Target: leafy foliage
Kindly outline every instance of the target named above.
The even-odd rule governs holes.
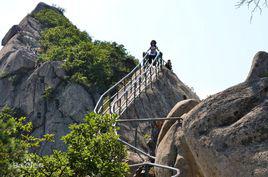
[[[135,58],[129,55],[123,45],[119,45],[114,42],[93,41],[86,32],[82,32],[65,17],[60,13],[51,9],[44,9],[33,16],[43,25],[45,30],[42,32],[42,36],[40,42],[42,47],[42,51],[39,57],[40,61],[51,61],[53,60],[64,61],[63,67],[71,77],[71,80],[92,88],[96,86],[103,92],[129,72],[138,62]]]
[[[37,148],[42,141],[52,141],[52,135],[46,135],[42,138],[37,138],[33,137],[28,134],[32,129],[32,123],[24,123],[25,117],[17,119],[12,117],[13,111],[9,109],[5,109],[0,115],[0,176],[7,177],[15,176],[22,177],[83,177],[87,175],[102,177],[110,176],[111,177],[122,177],[126,175],[128,171],[128,165],[122,161],[126,154],[126,150],[122,144],[117,141],[118,137],[115,132],[116,128],[114,124],[116,120],[116,116],[107,115],[103,116],[92,113],[87,115],[84,123],[76,124],[70,126],[71,132],[62,138],[66,144],[68,148],[66,152],[55,151],[50,155],[41,156],[35,153],[28,152],[29,148]]]
[[[22,163],[27,159],[28,149],[38,147],[40,143],[46,140],[51,140],[53,135],[46,135],[42,138],[36,138],[28,134],[32,128],[32,123],[24,123],[26,118],[22,117],[16,120],[11,114],[15,113],[9,108],[4,108],[0,115],[0,167],[1,165],[0,172],[0,176],[5,176],[7,177],[12,176],[16,176],[19,172],[18,165]]]
[[[54,90],[52,87],[48,87],[44,90],[43,97],[47,100],[48,100],[52,99]]]
[[[79,124],[75,124],[70,126],[71,132],[63,138],[68,147],[67,154],[71,168],[73,169],[76,176],[83,177],[87,175],[92,176],[100,176],[104,177],[108,176],[113,177],[124,177],[128,170],[127,164],[122,162],[122,159],[126,156],[126,151],[123,145],[117,140],[119,136],[115,134],[116,129],[113,125],[116,119],[116,116],[105,115],[105,116],[98,115],[94,113],[91,113],[85,117],[85,123]]]

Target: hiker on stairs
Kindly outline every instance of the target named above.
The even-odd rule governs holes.
[[[162,55],[162,54],[156,45],[158,43],[154,40],[153,39],[150,43],[150,47],[147,51],[147,52],[143,53],[143,58],[146,54],[147,53],[147,57],[146,57],[144,62],[143,60],[144,65],[148,65],[152,63],[152,62],[156,57],[159,51],[161,55]],[[154,63],[154,64],[155,65],[157,63]],[[154,61],[156,62],[158,61]]]

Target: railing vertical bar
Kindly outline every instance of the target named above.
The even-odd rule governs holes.
[[[138,125],[135,129],[135,141],[134,144],[136,148],[137,146],[137,131]]]
[[[148,165],[145,165],[145,176],[148,177],[149,177],[149,169]]]
[[[151,66],[150,68],[150,79],[151,89],[152,87],[152,75]]]

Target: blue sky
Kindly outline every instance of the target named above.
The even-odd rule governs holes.
[[[268,46],[268,35],[267,37],[268,25],[267,21],[268,15],[268,9],[264,9],[263,14],[255,13],[252,21],[250,24],[250,11],[247,7],[235,8],[236,0],[204,0],[200,1],[194,0],[93,0],[86,1],[80,0],[73,1],[69,0],[43,0],[49,4],[56,4],[64,8],[66,11],[65,15],[76,25],[82,30],[86,31],[95,39],[111,41],[115,41],[124,45],[128,49],[129,53],[141,59],[141,53],[148,49],[150,41],[154,38],[158,43],[158,47],[164,54],[164,59],[171,59],[173,65],[174,71],[183,82],[194,89],[201,98],[216,93],[241,82],[245,80],[251,65],[252,59],[256,52],[262,50],[267,50]],[[17,24],[21,21],[23,17],[33,9],[39,1],[33,0],[11,0],[7,1],[1,0],[0,13],[0,24],[1,22],[0,35],[1,40],[12,25]]]

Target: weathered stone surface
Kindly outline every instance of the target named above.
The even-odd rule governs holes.
[[[184,135],[184,134],[181,127],[181,123],[177,121],[173,124],[164,137],[157,148],[156,159],[156,163],[166,165],[177,168],[180,170],[180,177],[201,177],[203,176],[194,159],[185,140]],[[169,177],[175,174],[171,171],[166,169],[159,168],[155,168],[156,176],[157,177]]]
[[[268,77],[268,53],[261,51],[254,56],[254,58],[252,64],[251,69],[248,75],[247,80],[248,81],[259,79],[264,77]]]
[[[203,101],[190,112],[187,114],[183,123],[183,129],[186,141],[194,157],[204,176],[209,177],[228,177],[232,176],[241,177],[264,177],[268,176],[268,92],[268,80],[267,76],[258,77],[268,71],[267,62],[267,53],[260,52],[254,57],[253,65],[248,78],[245,82],[237,85],[210,97]]]
[[[137,98],[127,109],[120,118],[124,119],[139,118],[150,118],[165,117],[174,106],[178,102],[186,98],[200,99],[190,90],[185,84],[181,82],[173,72],[165,68],[164,68],[162,73],[160,75],[158,80],[154,81],[152,87],[148,89]],[[153,144],[156,144],[155,136],[157,140],[157,135],[152,134],[152,127],[155,128],[155,123],[143,122],[145,123],[128,123],[120,124],[120,128],[119,134],[128,142],[134,145],[135,143],[135,128],[137,125],[137,146],[145,151],[153,154],[154,148],[152,149],[148,147],[148,143],[149,139],[154,140]]]
[[[172,109],[167,116],[168,117],[180,117],[184,114],[190,111],[193,107],[197,105],[200,101],[195,99],[187,99],[189,100],[184,100],[177,103]],[[167,120],[164,122],[158,137],[157,144],[159,144],[167,132],[170,128],[176,121],[177,120]]]
[[[184,138],[184,134],[181,127],[181,121],[168,120],[164,122],[164,123],[159,134],[158,139],[156,154],[156,163],[166,165],[180,169],[181,173],[180,174],[181,177],[193,177],[202,176],[200,172],[186,143]],[[172,109],[169,113],[167,117],[180,117],[183,119],[188,112],[199,103],[199,100],[193,99],[187,99],[189,100],[184,100],[177,103]],[[155,168],[156,176],[159,177],[168,177],[172,176],[173,172],[172,171],[160,168]]]
[[[59,138],[69,132],[68,125],[74,123],[81,122],[86,113],[93,110],[96,102],[99,96],[97,93],[91,93],[86,90],[80,85],[67,81],[67,75],[61,67],[62,62],[56,61],[39,64],[37,62],[37,58],[39,45],[40,33],[42,29],[39,22],[29,15],[27,15],[19,24],[20,32],[13,35],[1,50],[0,55],[0,109],[6,105],[20,110],[21,114],[25,115],[29,121],[33,122],[33,130],[32,134],[38,137],[48,133],[55,134],[55,143],[50,143],[42,144],[40,151],[41,154],[48,154],[54,149],[66,149],[63,143]],[[43,6],[42,4],[35,9],[35,12],[39,11],[44,8],[53,8],[47,5]]]
[[[1,77],[4,77],[12,75],[19,73],[23,73],[27,72],[27,71],[35,68],[36,59],[34,58],[36,57],[33,53],[29,53],[27,50],[19,49],[15,51],[9,54],[10,55],[6,58],[2,58],[0,68],[1,73]]]
[[[2,40],[2,46],[6,45],[9,40],[16,34],[20,31],[21,31],[21,28],[17,25],[13,25],[9,31],[7,33]]]

